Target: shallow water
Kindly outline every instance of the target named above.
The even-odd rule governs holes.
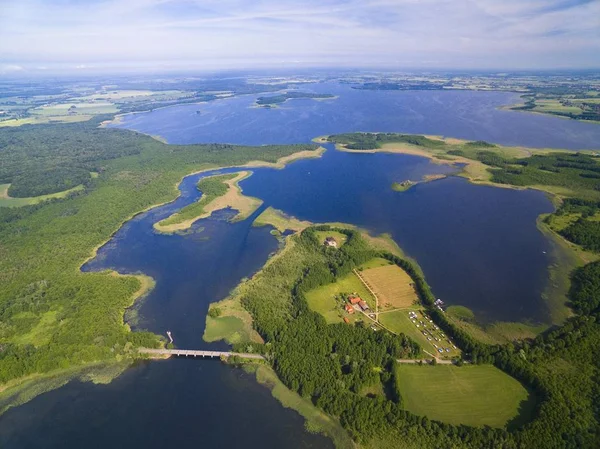
[[[306,432],[303,427],[303,418],[290,409],[284,409],[271,395],[269,391],[241,369],[233,369],[218,362],[180,359],[140,363],[107,385],[74,382],[60,389],[46,393],[23,406],[11,410],[0,418],[0,446],[4,449],[55,449],[158,448],[196,449],[200,447],[213,448],[333,448],[331,442],[324,437]]]

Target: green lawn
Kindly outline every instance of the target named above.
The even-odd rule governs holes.
[[[373,310],[375,306],[375,300],[362,283],[354,273],[351,273],[341,278],[334,283],[319,287],[306,293],[306,297],[309,307],[313,310],[323,315],[328,323],[337,323],[341,322],[344,316],[349,316],[343,310],[343,305],[340,299],[336,300],[336,297],[343,293],[356,293],[368,303]],[[357,312],[351,317],[363,316]]]
[[[317,231],[315,233],[318,240],[323,243],[327,237],[330,237],[334,238],[337,243],[339,249],[346,241],[347,237],[345,234],[335,231]]]
[[[397,383],[403,402],[404,408],[413,413],[426,416],[430,419],[437,420],[457,425],[462,424],[477,426],[487,425],[493,427],[502,428],[517,415],[521,403],[528,400],[529,395],[527,391],[518,381],[491,365],[483,365],[456,367],[451,365],[423,366],[398,364],[396,367]]]

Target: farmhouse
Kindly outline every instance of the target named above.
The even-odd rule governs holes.
[[[348,302],[353,305],[360,303],[363,300],[358,296],[354,295],[350,295],[348,298]]]
[[[354,313],[354,309],[350,304],[346,304],[345,307],[346,312],[350,314],[353,314]]]
[[[369,310],[369,306],[368,305],[365,301],[361,300],[360,300],[358,304],[363,311]]]
[[[330,247],[337,248],[337,244],[336,240],[332,237],[327,237],[324,242],[324,245],[328,247]]]

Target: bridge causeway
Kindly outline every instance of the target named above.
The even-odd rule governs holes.
[[[259,354],[241,353],[222,351],[193,350],[179,349],[161,349],[139,348],[138,352],[143,354],[156,355],[161,355],[185,357],[218,358],[222,357],[227,358],[234,356],[237,356],[241,358],[261,360],[265,358]]]

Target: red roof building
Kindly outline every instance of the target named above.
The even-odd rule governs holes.
[[[348,297],[348,300],[352,305],[357,304],[361,301],[361,298],[357,296],[352,295]]]
[[[353,314],[354,313],[354,309],[350,304],[346,304],[345,307],[346,312],[350,314]]]

